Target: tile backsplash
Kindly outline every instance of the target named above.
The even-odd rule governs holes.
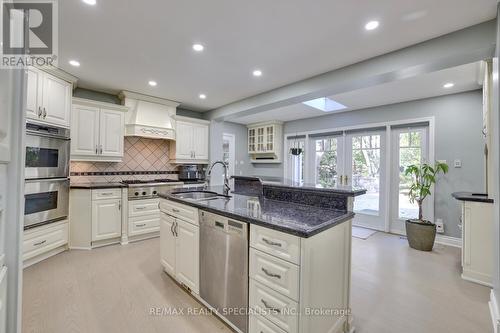
[[[169,155],[169,142],[165,140],[150,139],[137,137],[125,137],[124,146],[124,156],[122,162],[83,162],[71,161],[70,168],[71,181],[74,183],[89,182],[117,182],[128,179],[145,179],[143,180],[163,178],[177,179],[177,165],[170,163]]]

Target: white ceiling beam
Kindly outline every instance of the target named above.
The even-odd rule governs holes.
[[[496,20],[492,20],[383,55],[335,70],[245,99],[241,100],[211,111],[206,114],[206,119],[223,120],[229,120],[286,106],[321,97],[328,96],[412,77],[493,57],[495,49],[496,37]]]

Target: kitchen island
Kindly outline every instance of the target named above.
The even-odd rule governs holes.
[[[189,292],[219,316],[238,332],[329,332],[336,333],[353,331],[350,309],[351,237],[352,205],[355,196],[365,194],[364,190],[345,187],[326,189],[305,188],[288,184],[268,184],[251,180],[240,179],[235,181],[234,191],[225,194],[222,187],[209,187],[185,190],[177,189],[160,193],[161,227],[161,263],[165,271]],[[225,232],[226,237],[212,238],[206,233],[210,228]],[[227,246],[218,246],[233,237],[237,231],[239,239],[237,243],[228,241]],[[239,308],[239,313],[228,313],[227,308]],[[217,263],[226,264],[223,269],[216,269]],[[223,296],[220,303],[214,289]],[[206,268],[209,260],[215,271]],[[220,282],[220,288],[212,287]],[[236,284],[239,288],[230,288]]]

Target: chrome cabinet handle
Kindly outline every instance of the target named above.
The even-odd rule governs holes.
[[[121,210],[121,201],[120,201],[118,206],[118,210]]]
[[[263,306],[267,309],[278,313],[281,314],[281,310],[277,308],[271,306],[263,299],[261,299],[261,302],[265,305]]]
[[[175,237],[175,233],[174,233],[173,229],[175,222],[176,221],[172,222],[171,227],[170,229],[173,236]]]
[[[135,210],[143,210],[147,208],[144,206],[140,206],[135,208],[137,209]]]
[[[43,118],[45,119],[47,115],[47,112],[45,106],[43,109]]]
[[[95,149],[95,153],[97,156],[98,152],[98,147],[96,144]]]
[[[180,211],[178,209],[172,208],[172,211],[176,213],[179,213]]]
[[[111,192],[105,192],[101,193],[102,196],[106,196],[113,195],[113,193]]]
[[[282,244],[280,243],[271,241],[265,238],[262,238],[262,241],[266,243],[271,246],[282,247]]]
[[[281,279],[281,275],[273,273],[270,273],[266,268],[262,267],[261,269],[266,275],[270,277],[275,278]]]
[[[39,118],[42,117],[42,109],[40,105],[38,108],[38,114],[37,114]]]
[[[102,145],[99,146],[100,152],[101,156],[103,154],[103,150]]]
[[[178,237],[178,224],[176,220],[175,225],[175,230],[174,228],[175,232],[176,237]]]
[[[43,241],[36,243],[34,243],[34,246],[39,246],[44,244],[45,242],[46,244],[46,240],[43,240]]]
[[[146,226],[146,223],[142,223],[144,224],[137,224],[136,227],[142,227]]]

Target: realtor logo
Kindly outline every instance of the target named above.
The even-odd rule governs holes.
[[[41,66],[52,65],[56,65],[57,53],[57,4],[56,0],[46,0],[42,1],[34,0],[29,1],[13,0],[2,0],[2,22],[1,26],[2,32],[2,52],[1,67],[13,68],[24,67],[34,65]]]

